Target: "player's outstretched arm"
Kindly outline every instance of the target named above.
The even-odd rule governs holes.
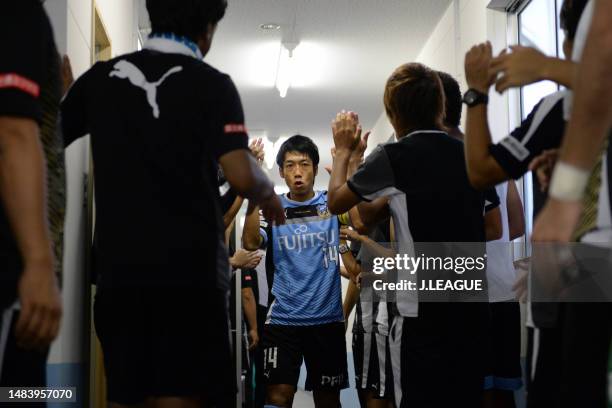
[[[489,146],[492,142],[487,117],[487,103],[483,103],[467,108],[465,140],[465,151],[467,170],[470,182],[475,188],[483,190],[509,178],[489,152]],[[465,56],[465,70],[466,78],[469,88],[488,95],[489,89],[493,79],[489,73],[489,69],[492,56],[491,44],[487,43],[474,46]]]
[[[508,182],[508,191],[506,203],[507,207],[509,231],[509,239],[512,241],[519,238],[525,234],[525,221],[523,205],[516,184],[516,182],[512,180]]]
[[[349,164],[352,155],[362,141],[361,136],[361,129],[355,112],[339,112],[332,123],[332,129],[336,151],[336,155],[332,167],[328,189],[328,208],[334,214],[341,214],[349,210],[360,202],[361,200],[348,186],[346,181]]]
[[[496,91],[502,93],[510,88],[523,86],[544,80],[550,80],[571,89],[576,72],[577,64],[570,60],[547,56],[535,48],[516,45],[510,47],[512,53],[503,52],[491,61],[490,70],[491,75],[497,77],[495,84]]]
[[[567,242],[571,237],[581,213],[581,202],[591,171],[602,152],[604,143],[612,126],[612,78],[610,70],[612,63],[612,1],[597,1],[591,26],[582,58],[577,71],[574,89],[574,106],[562,145],[559,158],[552,177],[549,192],[550,199],[537,218],[532,238],[535,241],[555,241]]]
[[[243,247],[247,250],[253,251],[261,248],[263,242],[263,238],[261,234],[261,218],[259,214],[259,207],[249,202],[243,228],[242,243]]]
[[[283,224],[285,220],[283,209],[279,199],[274,192],[274,186],[258,165],[256,160],[249,151],[242,149],[237,149],[229,152],[220,157],[219,162],[223,170],[225,176],[231,186],[236,190],[237,194],[249,200],[254,204],[259,204],[264,216],[267,220],[276,224]]]

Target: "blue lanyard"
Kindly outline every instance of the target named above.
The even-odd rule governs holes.
[[[149,38],[153,39],[154,38],[161,38],[171,40],[182,44],[189,48],[194,54],[198,59],[203,59],[203,56],[197,44],[188,38],[184,36],[179,36],[175,34],[171,33],[157,33],[155,34],[149,34]]]

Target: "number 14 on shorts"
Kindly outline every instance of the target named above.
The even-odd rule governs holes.
[[[265,369],[273,368],[277,368],[278,363],[277,361],[278,351],[278,347],[269,347],[271,348],[266,348],[264,351],[264,363]],[[271,365],[271,367],[268,366]]]

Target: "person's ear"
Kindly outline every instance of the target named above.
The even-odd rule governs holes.
[[[318,165],[314,166],[314,177],[316,177],[318,173]]]
[[[206,39],[208,43],[212,43],[213,38],[216,30],[217,24],[208,23],[206,33]]]
[[[279,166],[279,173],[280,177],[284,179],[285,178],[284,173],[282,166]]]

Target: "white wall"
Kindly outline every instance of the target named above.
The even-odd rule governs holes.
[[[112,49],[112,55],[115,56],[135,51],[137,46],[137,11],[136,2],[132,0],[96,0],[97,7],[110,37]],[[73,0],[76,1],[84,1],[82,0]]]
[[[66,152],[67,196],[67,207],[65,229],[63,285],[62,289],[64,313],[59,337],[53,345],[49,359],[49,365],[81,364],[83,339],[81,323],[83,319],[84,306],[82,293],[84,274],[84,240],[86,217],[83,206],[85,201],[84,189],[85,183],[84,175],[87,170],[87,140],[81,140],[72,144]],[[90,65],[91,29],[91,3],[86,1],[72,0],[48,0],[45,4],[53,26],[57,46],[60,54],[69,54],[75,77],[83,73]]]
[[[447,72],[457,79],[463,92],[467,89],[463,68],[463,62],[466,52],[474,45],[488,40],[492,42],[496,54],[507,45],[508,19],[507,14],[486,9],[489,0],[454,0],[440,19],[429,38],[424,45],[416,60],[436,70]],[[492,91],[489,113],[491,128],[495,141],[508,133],[508,95],[500,96]],[[371,138],[370,149],[377,144],[387,140],[393,131],[383,111],[374,128]]]

